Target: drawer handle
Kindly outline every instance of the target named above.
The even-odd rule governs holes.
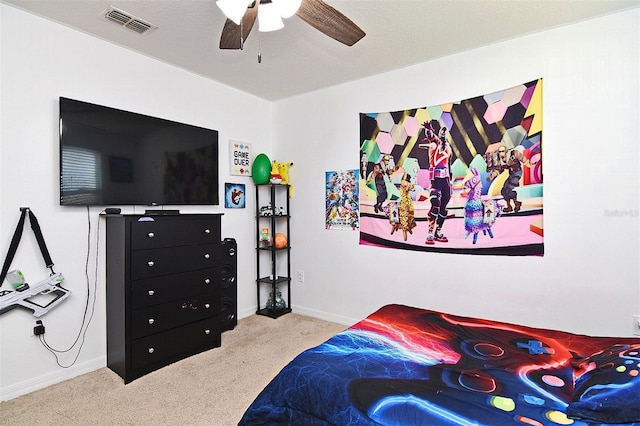
[[[152,267],[156,264],[152,261],[148,261],[147,263],[149,267]]]
[[[205,309],[209,309],[210,308],[210,304],[207,303],[204,305]]]
[[[148,293],[149,296],[153,296],[155,293],[155,291],[153,290],[149,290]]]
[[[235,256],[236,252],[234,248],[230,248],[228,252],[228,255],[231,256]]]
[[[208,253],[207,252],[204,256],[205,259],[209,259],[210,258],[210,254]]]
[[[208,335],[212,332],[208,329],[204,329],[206,330],[204,331],[206,335]]]
[[[155,351],[156,350],[152,347],[150,347],[149,349],[148,347],[148,352],[149,354],[153,354]]]
[[[206,234],[210,234],[211,233],[210,229],[205,229],[204,232]]]
[[[154,238],[155,236],[156,235],[152,232],[150,232],[147,234],[149,238]]]
[[[211,280],[208,278],[207,277],[204,281],[205,284],[210,284]]]
[[[151,317],[148,321],[148,323],[151,324],[149,325],[154,324],[155,320],[152,318]]]

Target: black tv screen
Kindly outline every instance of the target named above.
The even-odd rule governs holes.
[[[215,205],[219,205],[218,152],[218,131],[66,98],[59,97],[60,123],[60,205]]]

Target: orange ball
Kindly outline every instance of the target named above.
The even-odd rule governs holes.
[[[278,248],[283,248],[287,247],[287,238],[284,234],[280,233],[276,233],[275,238],[275,247]]]

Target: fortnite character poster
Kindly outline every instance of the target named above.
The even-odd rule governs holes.
[[[403,111],[360,114],[360,244],[411,250],[469,254],[513,255],[544,255],[542,145],[542,78],[497,92],[460,101]]]
[[[332,230],[359,230],[358,202],[359,198],[358,170],[347,170],[345,171],[329,171],[325,173],[325,189],[326,193],[325,216],[325,229]]]

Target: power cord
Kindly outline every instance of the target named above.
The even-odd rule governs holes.
[[[89,313],[90,290],[91,284],[89,274],[90,249],[91,241],[91,224],[90,209],[87,205],[87,218],[88,222],[87,243],[87,252],[85,266],[85,275],[87,283],[87,295],[81,327],[75,340],[68,349],[61,350],[53,348],[46,340],[44,336],[44,325],[42,325],[43,333],[38,335],[40,341],[46,349],[54,355],[57,364],[62,368],[71,368],[77,361],[83,346],[85,342],[86,334],[92,319],[95,312],[96,297],[97,291],[98,263],[99,240],[100,230],[100,220],[98,219],[96,238],[96,258],[94,274],[93,291],[93,299]],[[70,365],[65,365],[61,364],[58,354],[64,354],[69,352],[77,345],[80,340],[80,345],[74,359]]]

